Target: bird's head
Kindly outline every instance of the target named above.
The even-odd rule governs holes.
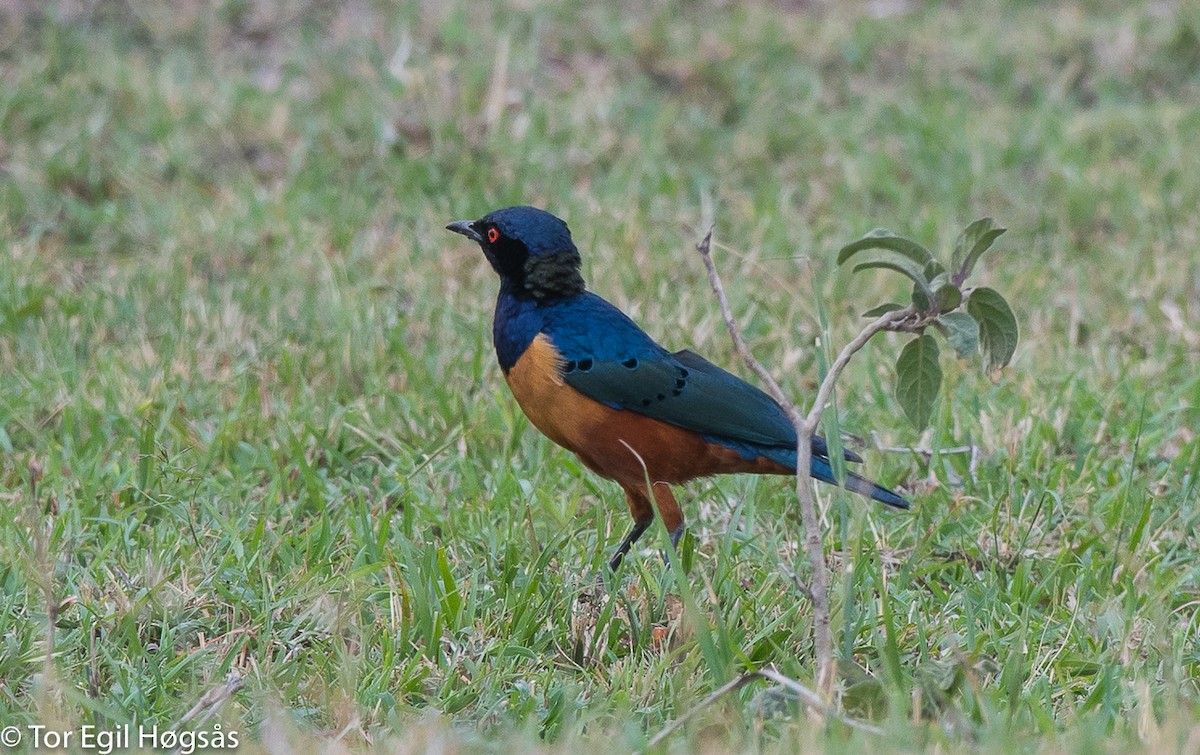
[[[526,206],[517,206],[494,211],[475,221],[457,221],[446,225],[447,229],[465,236],[479,243],[485,256],[501,278],[502,288],[519,297],[546,300],[578,294],[584,290],[585,284],[580,271],[581,259],[566,222],[543,210]]]

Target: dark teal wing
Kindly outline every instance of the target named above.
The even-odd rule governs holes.
[[[635,412],[717,439],[757,446],[795,448],[796,433],[785,411],[769,395],[691,351],[667,352],[611,304],[593,295],[587,294],[546,314],[545,331],[564,358],[564,379],[568,385],[593,399],[612,407]],[[824,456],[828,453],[824,439],[814,437],[813,454]],[[844,455],[848,461],[861,461],[861,457],[848,450]]]
[[[564,380],[575,389],[595,400],[613,407],[636,412],[710,437],[763,446],[794,448],[796,441],[795,431],[785,411],[767,394],[692,352],[686,351],[626,357],[618,360],[602,360],[595,357],[566,360]],[[825,441],[817,436],[813,443],[814,454],[825,456],[828,452]],[[846,451],[847,461],[862,461],[854,452]]]
[[[707,435],[719,436],[762,445],[795,445],[794,431],[783,410],[766,394],[689,351],[672,354],[630,356],[620,360],[568,360],[564,377],[567,383],[584,394],[607,405],[632,411]]]
[[[747,409],[757,413],[749,415],[760,417],[760,428],[771,433],[773,437],[783,439],[781,445],[791,448],[796,445],[797,440],[794,428],[785,410],[766,393],[731,374],[690,350],[682,350],[669,355],[698,377],[698,388],[707,388],[710,393],[720,396],[726,401],[733,401],[743,412]],[[814,436],[812,445],[813,453],[822,456],[828,456],[827,442],[819,436]],[[862,457],[848,449],[843,449],[844,459],[853,462],[863,462]],[[750,442],[757,442],[748,438],[734,435],[729,437]],[[762,418],[769,418],[766,425],[761,424]]]

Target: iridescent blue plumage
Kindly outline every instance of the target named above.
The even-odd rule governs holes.
[[[539,332],[547,335],[564,358],[563,377],[568,385],[610,408],[636,412],[699,433],[707,440],[731,448],[749,460],[762,455],[794,470],[796,463],[796,434],[784,410],[767,394],[690,351],[667,352],[617,308],[594,293],[586,292],[540,305],[501,293],[494,322],[494,338],[502,369],[510,367]],[[883,488],[861,490],[852,472],[849,487],[890,505],[907,508],[907,502]],[[836,484],[828,459],[815,458],[809,468],[813,477]],[[824,438],[813,438],[813,454],[825,458],[829,452]],[[862,458],[848,451],[844,454],[847,461],[859,462]]]
[[[492,329],[499,362],[527,414],[536,414],[542,430],[580,455],[591,468],[623,484],[637,524],[617,553],[622,554],[648,524],[638,502],[646,500],[643,480],[648,473],[653,480],[674,484],[696,476],[733,471],[782,473],[796,468],[796,433],[784,410],[764,392],[688,350],[671,352],[658,344],[612,304],[584,289],[578,252],[566,224],[548,213],[527,206],[493,212],[477,221],[452,223],[448,228],[478,241],[501,281]],[[851,471],[844,484],[850,489],[896,508],[909,508],[907,500]],[[835,483],[824,439],[814,438],[809,474],[822,481]],[[560,402],[564,411],[588,415],[584,418],[558,417],[543,401]],[[632,451],[646,469],[627,470],[619,458]],[[538,342],[538,366],[520,367]],[[655,492],[660,509],[676,505],[670,495]],[[654,446],[636,434],[657,436]],[[846,451],[847,461],[861,462],[859,456]],[[676,450],[661,448],[662,442],[675,443]],[[563,385],[571,392],[561,392],[552,386]]]

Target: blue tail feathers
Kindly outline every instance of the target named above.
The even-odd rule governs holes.
[[[910,502],[892,491],[854,472],[846,471],[845,488],[892,507],[907,510],[911,508]],[[815,456],[811,458],[810,469],[811,476],[821,481],[836,485],[837,483],[828,459]]]
[[[792,469],[796,468],[797,453],[795,447],[762,446],[718,437],[704,436],[705,441],[720,444],[735,450],[744,458],[750,461],[763,456]],[[907,510],[911,508],[910,502],[892,491],[856,473],[847,470],[845,484],[847,489],[895,508]],[[823,452],[828,449],[823,440],[816,436],[814,440],[813,453],[809,467],[811,477],[826,483],[837,485],[829,460]],[[846,459],[852,461],[861,461],[861,457],[846,450]]]

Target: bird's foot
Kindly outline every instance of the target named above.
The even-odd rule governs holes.
[[[611,558],[608,563],[609,568],[611,572],[616,572],[619,568],[625,555],[625,551],[618,550]]]
[[[618,546],[616,551],[609,562],[610,570],[615,571],[618,569],[624,558],[634,544],[641,536],[654,520],[652,518],[644,521],[635,521],[634,525]]]
[[[650,525],[652,520],[642,522],[635,522],[634,526],[620,544],[609,562],[609,570],[616,571],[633,545]],[[672,550],[677,549],[680,542],[685,532],[685,526],[681,523],[669,533]],[[669,553],[664,551],[662,556],[665,562],[669,560]]]

